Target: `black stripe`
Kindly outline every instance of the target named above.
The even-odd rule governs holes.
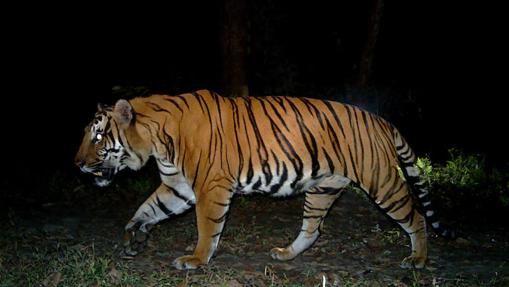
[[[226,211],[223,215],[216,219],[209,217],[206,218],[209,219],[209,220],[214,222],[215,223],[219,223],[217,224],[224,222],[227,214],[228,212]]]
[[[183,112],[182,108],[178,105],[178,103],[174,101],[174,100],[170,98],[166,98],[166,100],[172,104],[182,113],[183,113]]]
[[[327,211],[328,209],[329,208],[324,208],[312,207],[312,205],[306,198],[304,205],[304,209],[319,211]]]
[[[200,150],[199,158],[197,164],[196,163],[196,168],[195,172],[193,176],[194,177],[192,185],[192,189],[195,190],[195,186],[198,175],[198,173],[200,166],[201,156],[201,152]]]
[[[353,166],[353,174],[354,178],[352,178],[354,181],[359,182],[359,177],[357,171],[357,170],[353,156],[352,151],[349,146],[348,149],[349,161]],[[349,177],[351,176],[347,174],[347,177]],[[354,137],[355,139],[355,136]]]
[[[351,120],[350,123],[354,137],[354,147],[356,163],[356,166],[360,166],[359,170],[361,174],[363,171],[363,164],[364,148],[363,143],[362,145],[363,140],[361,137],[359,122],[358,115],[357,117],[358,111],[358,110],[351,107],[347,106],[348,107],[347,112],[348,112],[350,108],[352,109],[353,115],[353,123]],[[358,150],[359,146],[360,148],[360,153]],[[349,113],[350,117],[352,116]]]
[[[276,125],[271,121],[271,127],[273,131],[277,141],[283,151],[292,164],[294,169],[296,172],[296,177],[294,181],[289,185],[294,189],[296,184],[303,176],[303,166],[302,159],[298,155],[288,140]]]
[[[249,158],[248,166],[247,179],[246,184],[250,184],[254,174],[251,158]]]
[[[306,192],[307,194],[320,195],[334,195],[338,193],[341,189],[329,187],[315,187],[315,188]]]
[[[189,199],[183,195],[177,190],[169,186],[165,185],[169,191],[170,191],[177,197],[183,201],[187,203],[187,202],[191,200]]]
[[[394,218],[395,221],[401,224],[406,224],[410,226],[412,224],[414,215],[415,209],[412,208],[407,214],[407,215],[400,219],[398,219]]]
[[[230,203],[222,203],[217,201],[213,201],[214,204],[224,207],[228,207]]]
[[[188,109],[190,108],[189,103],[188,105],[187,101],[183,95],[177,95],[176,97],[183,101],[185,105],[186,105]]]
[[[393,202],[388,206],[382,209],[387,213],[392,212],[394,212],[393,213],[404,207],[410,200],[411,198],[409,194],[407,194],[400,199]]]
[[[150,102],[146,102],[146,105],[150,107],[153,110],[157,112],[163,112],[168,114],[171,115],[171,112],[168,110],[164,108],[163,108],[157,104]]]
[[[153,214],[156,215],[156,212],[154,208],[151,204],[148,204],[152,210]]]
[[[314,113],[322,129],[325,129],[321,113],[313,103],[308,100],[310,99],[304,98],[299,98],[306,106],[312,115],[314,111]]]
[[[281,131],[278,126],[269,115],[264,105],[263,109],[267,117],[270,122],[273,133],[280,147],[287,157],[292,163],[297,174],[295,181],[290,185],[293,189],[297,181],[301,179],[303,175],[302,171],[303,165],[302,161],[293,148],[293,147],[288,140]],[[271,193],[277,192],[281,185],[276,185],[276,187],[271,188],[270,194]],[[285,170],[284,172],[285,178],[285,182],[287,178],[286,165],[284,166]],[[283,146],[283,141],[286,145],[286,147]],[[280,184],[284,182],[280,180]]]
[[[266,102],[271,106],[271,108],[274,113],[278,118],[280,120],[280,124],[285,127],[288,132],[289,130],[289,129],[286,122],[282,117],[278,110],[277,109],[270,100]],[[266,114],[268,115],[268,113],[264,105],[263,107]]]
[[[161,202],[158,196],[156,196],[156,203],[157,205],[161,210],[162,211],[168,216],[171,216],[169,215],[174,214],[164,205],[165,204]]]
[[[247,112],[249,120],[254,131],[257,143],[257,154],[258,154],[263,173],[266,179],[271,177],[270,168],[268,165],[268,153],[264,142],[256,121],[255,115],[253,112],[253,105],[252,103],[253,99],[256,99],[260,104],[263,107],[261,100],[255,98],[249,98],[248,102],[248,107]]]
[[[196,92],[192,92],[192,95],[196,97],[195,98],[199,104],[202,111],[202,112],[206,112],[205,111],[201,102],[201,96],[200,94]]]
[[[278,192],[281,187],[286,181],[288,178],[288,171],[285,162],[283,162],[283,169],[279,183],[278,183],[271,187],[269,194],[274,194]]]
[[[258,189],[261,185],[261,180],[259,177],[258,179],[252,187],[253,190],[258,190]]]
[[[348,174],[348,168],[346,163],[345,165],[345,160],[339,144],[339,140],[328,118],[326,116],[327,129],[328,135],[330,140],[332,144],[333,150],[335,154],[340,166],[344,168],[344,175]]]
[[[294,112],[301,134],[301,136],[304,142],[305,146],[309,153],[311,157],[312,165],[312,171],[311,176],[315,177],[320,167],[318,160],[317,150],[317,146],[316,141],[313,135],[310,131],[305,124],[301,113],[299,109],[295,105],[295,104],[288,100],[288,103]],[[310,144],[309,139],[311,142]]]
[[[393,184],[389,190],[388,188],[388,190],[380,201],[380,204],[384,204],[386,202],[390,199],[396,194],[398,194],[405,186],[406,184],[407,183],[401,180],[395,180]],[[394,175],[398,178],[399,178],[399,175]]]
[[[236,132],[232,134],[234,134],[237,145],[237,154],[239,158],[239,162],[238,173],[237,178],[240,178],[244,163],[244,159],[242,151],[239,140],[239,136]],[[229,99],[230,103],[232,107],[233,115],[232,117],[234,125],[234,131],[239,131],[239,120],[238,107],[236,103],[233,99]]]
[[[160,170],[159,169],[159,173],[165,176],[173,176],[178,174],[180,172],[167,173],[163,172]]]
[[[323,146],[322,149],[322,150],[325,156],[329,167],[330,173],[334,173],[335,168],[333,163],[332,160],[327,152]]]
[[[346,136],[344,132],[343,127],[340,121],[336,112],[329,101],[323,100],[322,102],[324,103],[329,110],[329,111],[333,116],[336,122],[336,123],[340,130],[342,134],[343,138],[347,139],[346,138]]]
[[[275,102],[279,104],[278,105],[282,108],[285,113],[287,113],[286,107],[285,107],[284,103],[286,99],[281,97],[273,97],[271,98],[275,100],[273,101],[277,101]]]

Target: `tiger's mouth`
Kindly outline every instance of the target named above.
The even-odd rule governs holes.
[[[94,181],[97,186],[104,187],[110,185],[113,180],[115,173],[116,175],[115,168],[102,168],[97,171],[92,172],[92,173],[95,177]]]
[[[111,180],[115,174],[115,169],[113,168],[102,168],[100,169],[92,172],[93,175],[99,178],[101,178]]]

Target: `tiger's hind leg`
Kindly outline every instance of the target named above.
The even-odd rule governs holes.
[[[343,188],[347,186],[350,182],[350,180],[346,178],[338,176],[332,176],[327,178],[318,185],[306,192],[302,227],[299,234],[292,244],[284,248],[274,248],[270,251],[272,259],[283,260],[291,260],[308,248],[314,243],[320,234],[323,225],[323,221],[329,209],[338,197],[342,194]]]
[[[424,216],[416,210],[414,200],[410,192],[408,184],[395,172],[390,177],[389,181],[375,192],[376,194],[372,196],[377,204],[394,220],[401,226],[410,237],[412,250],[410,256],[406,257],[400,265],[403,268],[424,268],[427,258],[427,249],[426,224]]]

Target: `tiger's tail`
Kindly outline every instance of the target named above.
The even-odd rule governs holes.
[[[432,206],[430,197],[424,179],[421,178],[419,169],[415,165],[416,157],[414,152],[406,141],[401,135],[398,130],[394,128],[394,137],[396,150],[402,172],[419,202],[426,220],[431,226],[435,233],[447,239],[455,239],[457,235],[455,231],[444,226],[438,219]]]

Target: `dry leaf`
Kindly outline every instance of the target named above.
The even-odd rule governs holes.
[[[59,272],[54,272],[45,279],[42,283],[43,286],[48,287],[56,287],[62,280],[62,274]]]

